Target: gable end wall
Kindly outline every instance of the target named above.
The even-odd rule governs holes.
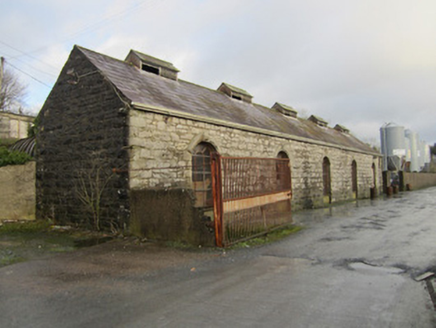
[[[118,109],[126,107],[111,86],[76,47],[71,54],[57,81],[41,111],[36,154],[37,186],[37,218],[51,218],[60,223],[68,224],[73,223],[96,229],[95,212],[79,200],[79,195],[85,195],[81,187],[84,182],[89,192],[102,190],[99,228],[121,230],[127,227],[129,214],[128,191],[128,173],[113,174],[112,168],[126,168],[127,158],[127,129],[125,113],[120,113]],[[107,182],[104,188],[90,187],[98,181],[102,185]],[[66,75],[70,69],[74,69],[76,76]]]

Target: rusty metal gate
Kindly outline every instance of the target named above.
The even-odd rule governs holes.
[[[289,158],[257,158],[223,157],[214,152],[211,157],[212,161],[212,178],[214,209],[215,233],[217,246],[222,247],[261,235],[292,222],[291,215],[291,205],[290,201],[292,196]]]

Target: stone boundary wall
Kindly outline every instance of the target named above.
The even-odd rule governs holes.
[[[414,173],[404,172],[400,172],[400,190],[404,191],[408,190],[412,190],[425,188],[429,187],[436,186],[436,173]]]
[[[375,183],[379,194],[382,190],[381,161],[380,157],[302,142],[244,131],[226,127],[148,112],[133,109],[129,113],[130,183],[130,190],[181,188],[192,189],[191,168],[192,151],[199,142],[207,142],[213,145],[222,156],[261,157],[275,158],[281,150],[286,152],[290,159],[293,194],[293,209],[299,209],[323,206],[323,183],[322,168],[323,158],[327,156],[331,164],[331,174],[332,202],[339,202],[353,199],[351,183],[351,168],[353,159],[357,163],[358,181],[358,198],[369,198],[374,179],[372,169],[374,163],[376,170]]]
[[[0,220],[35,220],[35,162],[31,161],[23,165],[11,165],[3,167],[0,167],[0,185],[2,190],[0,194]]]

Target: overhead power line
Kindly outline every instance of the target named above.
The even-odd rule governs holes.
[[[149,8],[161,2],[165,0],[144,0],[124,10],[119,11],[101,19],[100,20],[88,25],[76,32],[69,35],[62,40],[36,49],[32,51],[25,52],[1,40],[0,43],[9,48],[21,54],[13,56],[8,56],[7,64],[28,77],[49,88],[52,87],[37,78],[10,63],[10,60],[17,60],[28,66],[33,70],[37,71],[40,73],[49,75],[53,77],[57,77],[55,75],[46,71],[42,71],[20,59],[23,57],[28,57],[47,66],[47,67],[56,71],[59,69],[47,63],[32,55],[55,45],[64,43],[71,40],[107,26],[111,22],[127,15],[135,11],[137,12],[141,7]]]
[[[118,18],[125,16],[131,12],[136,11],[140,8],[148,4],[147,9],[158,3],[160,3],[164,0],[145,0],[124,10],[103,18],[98,21],[88,25],[78,31],[73,33],[69,35],[57,42],[43,46],[34,50],[27,52],[21,52],[22,54],[10,58],[13,59],[19,58],[25,56],[29,56],[32,54],[37,53],[57,44],[62,44],[69,41],[73,40],[80,36],[82,36],[107,26],[108,23]]]
[[[18,57],[25,56],[26,56],[35,60],[57,71],[58,69],[55,67],[49,64],[44,62],[37,58],[29,54],[27,54],[19,49],[10,45],[3,41],[0,41],[0,43],[22,54],[21,56],[10,57],[9,59],[17,59],[18,61]]]
[[[146,0],[122,11],[113,14],[94,23],[84,27],[83,29],[78,31],[78,32],[72,34],[67,38],[70,39],[75,38],[77,37],[88,33],[99,29],[103,27],[108,23],[118,18],[120,18],[140,8],[147,4],[153,5],[159,0]]]
[[[51,89],[52,87],[47,84],[43,82],[31,75],[18,68],[7,61],[5,61],[6,63],[7,64],[20,72],[26,75],[34,80],[47,87]]]

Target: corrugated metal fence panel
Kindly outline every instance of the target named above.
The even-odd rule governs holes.
[[[276,228],[292,222],[290,201],[291,197],[291,180],[289,159],[267,158],[248,158],[222,157],[216,154],[212,161],[215,167],[214,172],[216,182],[214,184],[214,199],[216,227],[217,231],[216,237],[218,246],[225,246],[266,233]]]

